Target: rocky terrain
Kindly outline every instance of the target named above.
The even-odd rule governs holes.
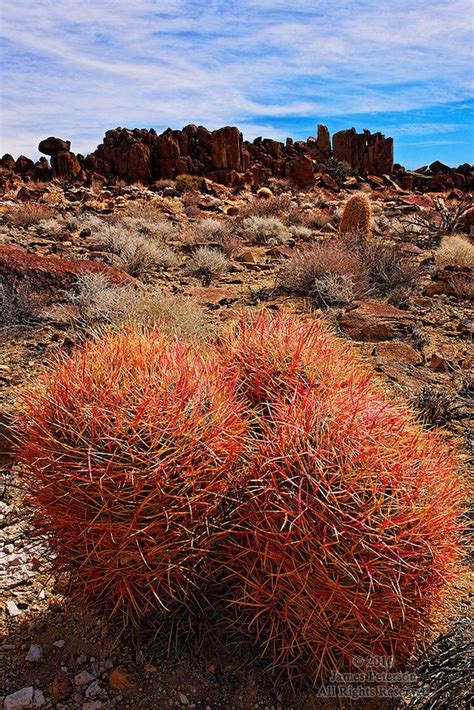
[[[472,453],[473,274],[474,258],[471,166],[463,165],[454,171],[438,162],[411,172],[393,164],[393,141],[379,134],[340,131],[331,138],[325,126],[319,126],[316,138],[284,144],[262,138],[248,144],[237,129],[228,127],[212,132],[190,125],[181,131],[109,130],[102,144],[88,157],[72,154],[69,141],[49,137],[38,146],[52,160],[2,157],[0,179],[0,449],[2,474],[0,555],[2,634],[0,660],[4,708],[37,707],[91,710],[111,708],[300,708],[339,707],[338,703],[290,688],[269,677],[248,659],[213,648],[168,649],[163,629],[154,634],[148,629],[125,638],[91,609],[74,608],[63,593],[62,581],[50,578],[46,550],[29,541],[30,512],[17,479],[10,438],[22,391],[57,353],[67,352],[101,328],[132,322],[148,327],[158,320],[185,337],[207,340],[241,312],[263,307],[324,316],[341,336],[354,342],[391,394],[415,407],[425,427],[441,427],[463,447],[467,462]],[[449,627],[426,654],[414,661],[410,681],[398,687],[394,699],[372,700],[372,707],[464,708],[469,694],[470,569],[457,584]],[[343,206],[355,193],[366,193],[372,206],[372,235],[366,240],[338,235]]]

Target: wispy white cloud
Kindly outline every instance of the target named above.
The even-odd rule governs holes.
[[[386,4],[375,0],[246,0],[230,3],[224,0],[135,0],[131,2],[116,0],[19,0],[2,5],[2,18],[4,65],[2,151],[34,154],[37,142],[47,134],[58,134],[71,139],[75,150],[85,152],[93,149],[106,129],[115,125],[177,127],[193,122],[213,128],[230,123],[239,125],[249,139],[261,134],[282,138],[281,121],[304,117],[317,121],[336,116],[406,111],[468,100],[472,93],[471,44],[472,0],[401,0]],[[429,132],[447,132],[445,123],[407,123],[391,130],[396,135],[422,135]]]

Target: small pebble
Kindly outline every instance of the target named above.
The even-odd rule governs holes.
[[[53,641],[53,646],[56,646],[54,647],[62,649],[65,645],[65,640],[61,639],[54,642]]]
[[[187,697],[184,693],[180,692],[179,695],[179,699],[180,703],[184,705],[188,705],[189,703],[189,701]]]
[[[98,680],[94,680],[87,688],[85,692],[85,696],[88,698],[94,698],[98,696],[102,691],[102,689],[100,685]]]
[[[44,656],[44,652],[41,646],[36,644],[32,644],[26,656],[26,661],[34,663],[42,662]]]
[[[7,611],[10,617],[15,617],[21,614],[21,612],[14,601],[10,600],[6,604]]]
[[[84,670],[75,675],[74,680],[76,685],[79,686],[89,685],[93,681],[95,680],[95,677],[86,670]]]
[[[33,701],[34,692],[34,688],[32,686],[23,688],[5,697],[4,702],[4,710],[18,710],[30,706]]]
[[[34,693],[33,702],[36,707],[40,707],[44,705],[46,702],[46,700],[42,691],[40,690],[35,690]]]

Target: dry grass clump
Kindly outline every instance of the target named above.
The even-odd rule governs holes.
[[[10,224],[14,226],[19,226],[26,227],[38,224],[42,221],[53,219],[54,213],[52,209],[45,205],[34,203],[25,203],[27,204],[20,205],[10,210],[7,214],[7,218]]]
[[[17,288],[13,288],[0,276],[0,328],[6,328],[15,325],[28,323],[32,320],[35,310],[35,301],[33,296],[29,294],[24,285],[19,284]]]
[[[120,218],[117,224],[121,224],[131,231],[141,235],[165,242],[167,239],[175,239],[180,232],[174,223],[163,218],[152,220],[146,217],[126,216]]]
[[[197,175],[183,174],[177,176],[175,181],[175,185],[177,192],[182,193],[196,191],[200,191],[204,188],[205,182],[203,177]]]
[[[449,282],[456,297],[467,300],[474,300],[474,281],[472,277],[468,275],[462,274],[453,274]]]
[[[292,204],[292,199],[291,194],[283,194],[275,197],[260,198],[254,199],[248,204],[239,208],[239,214],[242,218],[251,217],[279,217],[284,219],[286,214],[290,211]]]
[[[193,226],[193,235],[195,242],[204,244],[209,242],[222,243],[229,231],[230,226],[228,222],[223,220],[219,220],[214,218],[205,218],[196,222]]]
[[[133,276],[141,276],[152,269],[161,268],[172,268],[178,264],[178,258],[173,249],[165,244],[161,244],[134,231],[134,228],[129,225],[119,223],[115,225],[108,225],[97,235],[106,250],[119,257],[122,268]]]
[[[220,220],[213,218],[205,218],[198,221],[192,225],[190,230],[185,236],[183,240],[187,247],[193,247],[200,244],[219,244],[225,254],[230,258],[234,256],[241,248],[242,242],[235,230],[235,223],[230,220]]]
[[[285,242],[289,233],[288,229],[278,217],[266,216],[251,216],[243,219],[240,225],[240,233],[246,240],[254,243],[267,244],[281,244]]]
[[[167,206],[161,199],[159,200],[152,200],[144,202],[140,200],[127,201],[121,211],[121,215],[125,217],[134,217],[140,219],[144,219],[151,222],[162,221],[166,218],[164,211]]]
[[[332,305],[347,303],[362,295],[367,285],[364,264],[356,250],[352,249],[350,245],[340,240],[334,240],[328,243],[319,244],[296,254],[288,260],[280,272],[279,279],[280,287],[284,292],[305,296],[311,299],[318,307],[326,307]]]
[[[375,293],[382,296],[389,295],[393,292],[403,289],[408,291],[413,289],[416,285],[420,276],[420,268],[411,257],[404,255],[400,250],[397,244],[375,240],[365,242],[360,246],[362,258],[366,268],[369,283]]]
[[[314,210],[309,212],[304,213],[303,222],[306,226],[312,229],[319,230],[326,226],[330,222],[332,218],[330,214],[321,210]]]
[[[305,241],[310,241],[313,236],[313,231],[309,228],[303,225],[294,225],[289,228],[289,232],[294,239]]]
[[[42,220],[39,225],[42,233],[54,237],[56,237],[63,233],[66,228],[66,223],[61,219],[50,218],[46,220]]]
[[[209,330],[202,311],[196,303],[190,299],[181,296],[169,295],[142,287],[137,289],[131,286],[119,287],[110,284],[103,274],[84,274],[78,278],[74,288],[69,295],[69,300],[79,309],[78,322],[83,328],[94,328],[101,325],[112,324],[131,324],[148,327],[158,324],[166,331],[187,339],[202,340],[208,336]]]
[[[199,247],[193,254],[190,260],[189,267],[191,273],[202,278],[204,282],[209,283],[229,269],[229,261],[226,255],[215,249],[207,247]]]
[[[435,252],[435,264],[438,269],[442,269],[446,267],[453,266],[464,268],[474,268],[474,244],[467,238],[459,234],[451,234],[443,237],[441,244]]]

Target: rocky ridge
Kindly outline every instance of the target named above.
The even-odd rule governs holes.
[[[393,182],[407,190],[440,191],[455,188],[464,191],[471,189],[474,183],[472,167],[465,163],[454,170],[438,161],[411,172],[393,162],[393,138],[365,130],[358,134],[354,128],[335,133],[331,139],[328,128],[320,124],[317,129],[317,135],[304,141],[287,138],[286,143],[259,137],[252,142],[244,141],[239,128],[228,126],[213,131],[191,124],[178,131],[169,128],[159,135],[154,129],[134,129],[118,128],[107,131],[102,143],[92,153],[85,157],[70,151],[70,141],[52,137],[42,140],[37,149],[51,157],[51,166],[44,157],[36,163],[22,155],[16,161],[8,153],[0,159],[4,185],[9,173],[31,180],[57,179],[84,182],[98,176],[148,184],[161,180],[172,179],[181,174],[197,175],[228,186],[262,185],[270,178],[288,179],[299,188],[309,189],[319,183],[336,191],[347,178],[354,180],[359,176],[370,176],[375,186],[389,185]]]

